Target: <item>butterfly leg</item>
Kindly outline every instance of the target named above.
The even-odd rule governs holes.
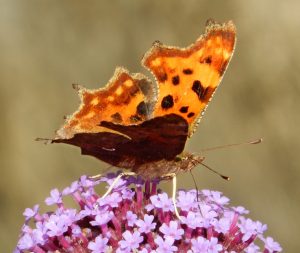
[[[172,185],[173,183],[172,190],[172,200],[175,212],[176,217],[181,221],[182,221],[182,220],[179,214],[176,203],[176,198],[177,182],[177,178],[175,173],[168,173],[170,174],[166,174],[161,177],[163,179],[172,179]]]
[[[105,198],[107,195],[111,193],[113,189],[120,179],[124,176],[133,176],[137,174],[133,172],[121,172],[114,180],[107,191],[106,192],[101,198]]]
[[[93,176],[88,176],[88,179],[96,181],[100,179],[102,176],[102,174],[98,174]]]

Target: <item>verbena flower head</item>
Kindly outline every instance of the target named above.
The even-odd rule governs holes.
[[[91,252],[95,253],[108,252],[159,252],[163,253],[182,252],[194,253],[243,252],[249,253],[260,252],[268,253],[281,251],[281,246],[270,237],[264,237],[267,226],[258,221],[254,221],[244,216],[249,213],[244,207],[230,207],[228,198],[216,191],[204,190],[198,192],[194,190],[185,191],[180,189],[177,194],[177,205],[181,219],[176,217],[171,198],[164,192],[157,189],[158,182],[145,182],[139,178],[132,177],[121,179],[110,194],[103,199],[96,191],[94,186],[105,183],[109,186],[117,175],[112,173],[95,181],[83,176],[61,192],[56,189],[52,190],[49,197],[45,199],[46,204],[56,206],[56,211],[48,212],[43,214],[39,212],[39,206],[35,205],[32,209],[28,208],[24,211],[25,220],[15,252],[35,252],[39,253],[50,252]],[[79,209],[68,208],[63,201],[66,195],[72,196]],[[257,243],[263,245],[261,250]]]

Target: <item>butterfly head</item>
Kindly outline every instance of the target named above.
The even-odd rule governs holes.
[[[204,161],[205,157],[198,154],[195,154],[186,152],[184,153],[183,153],[179,156],[176,157],[176,161],[180,166],[178,167],[180,167],[182,171],[190,171],[195,167],[200,164]]]

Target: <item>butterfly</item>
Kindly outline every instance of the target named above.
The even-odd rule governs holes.
[[[205,33],[198,38],[195,43],[185,48],[171,47],[156,41],[142,59],[142,65],[154,75],[155,83],[140,73],[131,74],[128,70],[122,67],[117,68],[113,76],[105,87],[94,90],[90,90],[78,85],[73,86],[78,91],[81,103],[77,111],[70,115],[51,141],[53,143],[65,143],[80,147],[83,155],[89,155],[97,158],[111,165],[129,170],[147,179],[151,179],[171,173],[189,170],[204,159],[189,153],[183,153],[187,138],[191,137],[200,121],[213,95],[220,83],[233,53],[236,39],[236,29],[232,21],[221,24],[209,20],[207,24]]]

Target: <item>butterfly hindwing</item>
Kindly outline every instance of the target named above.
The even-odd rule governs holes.
[[[186,142],[188,131],[188,126],[186,121],[181,117],[175,114],[171,114],[161,117],[156,117],[136,125],[126,126],[105,121],[102,121],[100,125],[106,129],[113,131],[111,132],[85,133],[77,133],[72,138],[66,139],[55,139],[51,142],[58,143],[65,143],[77,146],[81,148],[82,154],[91,155],[114,166],[126,168],[135,168],[143,164],[164,159],[171,160],[183,151]]]

